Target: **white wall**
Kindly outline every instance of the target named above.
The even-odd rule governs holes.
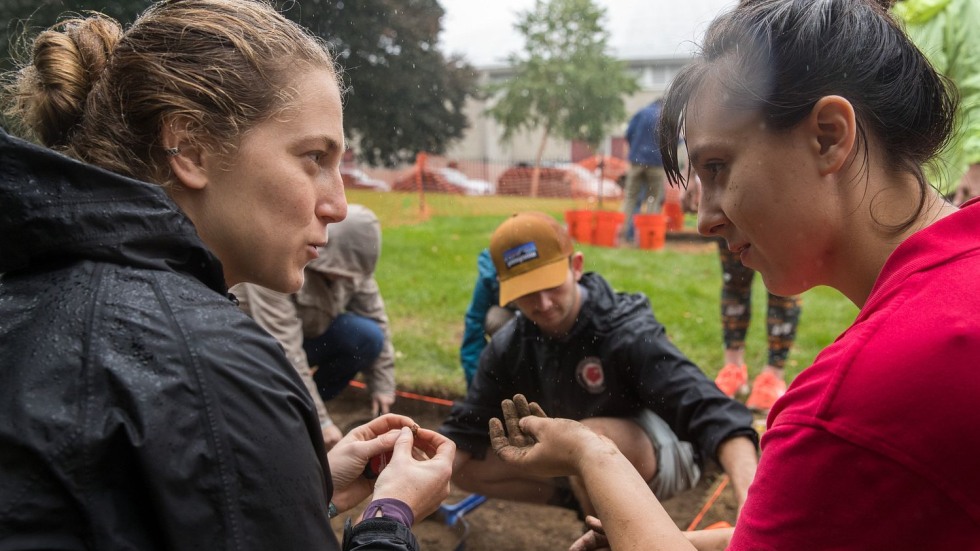
[[[502,141],[503,130],[498,123],[484,113],[488,103],[484,100],[470,99],[466,106],[466,113],[471,125],[462,139],[454,144],[444,156],[450,159],[467,160],[485,160],[496,163],[512,164],[523,161],[533,161],[542,135],[542,130],[517,133],[508,144]],[[640,86],[639,91],[625,99],[626,118],[613,128],[600,150],[607,150],[609,139],[624,134],[630,116],[636,111],[662,95],[671,79],[688,60],[687,58],[666,58],[627,60],[628,67],[637,75]],[[551,136],[542,158],[555,161],[569,161],[571,154],[571,143]],[[509,77],[509,71],[505,68],[492,67],[482,69],[480,79],[482,84]]]

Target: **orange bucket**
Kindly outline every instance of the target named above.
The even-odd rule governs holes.
[[[593,236],[593,244],[597,245],[610,247],[615,246],[620,227],[625,219],[625,214],[618,211],[595,211],[596,221]]]
[[[591,210],[570,210],[565,212],[565,219],[569,234],[577,242],[585,244],[592,244],[594,212]]]
[[[654,250],[662,249],[665,243],[667,228],[667,217],[662,214],[637,214],[633,217],[636,235],[637,233],[640,248]]]
[[[668,231],[679,231],[683,229],[684,221],[684,214],[681,204],[676,202],[665,202],[662,209],[662,214],[666,216],[667,220],[667,227]]]

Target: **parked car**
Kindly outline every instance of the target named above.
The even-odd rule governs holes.
[[[364,171],[358,168],[348,167],[341,167],[341,174],[343,181],[344,187],[348,189],[369,189],[377,191],[390,191],[391,187],[388,183],[382,180],[368,176]]]
[[[447,167],[435,169],[450,185],[458,187],[467,195],[491,195],[495,193],[495,185],[488,181],[479,179],[472,179],[462,172],[456,169]]]
[[[495,186],[489,182],[483,180],[471,179],[457,169],[441,167],[437,168],[427,168],[420,173],[415,168],[407,170],[394,182],[392,189],[396,191],[417,191],[419,184],[419,177],[421,173],[422,186],[425,192],[432,193],[462,194],[469,195],[486,195],[495,193]]]
[[[595,172],[575,163],[559,164],[558,167],[570,172],[573,176],[572,182],[573,192],[573,196],[586,195],[614,199],[620,199],[623,195],[623,189],[612,179],[604,177],[601,184],[598,176]]]
[[[539,171],[538,197],[564,197],[581,198],[598,197],[601,192],[602,198],[618,199],[622,197],[622,188],[612,180],[604,178],[601,185],[597,176],[587,169],[574,163],[563,163],[555,165],[542,166]],[[511,195],[526,196],[530,195],[531,182],[534,169],[530,166],[520,165],[508,169],[501,174],[498,180],[497,193],[503,195]]]

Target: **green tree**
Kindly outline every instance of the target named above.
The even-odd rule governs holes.
[[[475,92],[476,72],[459,58],[446,58],[436,47],[444,11],[437,0],[277,0],[284,14],[308,28],[331,45],[349,88],[345,101],[345,125],[363,160],[371,164],[392,165],[413,159],[418,150],[441,154],[452,141],[461,137],[468,124],[463,108],[467,97]],[[8,45],[51,25],[65,12],[101,11],[127,25],[153,1],[147,0],[0,0],[0,20],[8,21],[2,37],[3,70],[10,69]]]
[[[531,194],[537,196],[541,157],[549,137],[554,135],[567,140],[581,140],[596,148],[611,126],[624,120],[626,116],[623,97],[639,89],[636,78],[627,72],[625,64],[607,54],[609,33],[603,26],[606,11],[589,0],[537,0],[532,10],[521,13],[515,28],[523,35],[525,42],[522,50],[508,58],[515,75],[504,82],[490,87],[488,92],[498,100],[487,110],[489,114],[504,127],[503,140],[510,140],[517,131],[543,130],[532,175]]]
[[[114,18],[124,25],[133,21],[138,14],[151,4],[153,0],[1,0],[0,5],[0,21],[6,22],[0,30],[0,69],[9,70],[13,67],[13,58],[24,59],[25,39],[31,37],[58,21],[64,13],[83,13],[87,11],[98,11]]]
[[[349,90],[345,100],[345,126],[361,158],[370,164],[391,166],[412,159],[419,150],[442,154],[452,141],[461,137],[469,123],[463,110],[466,99],[476,91],[476,72],[457,57],[446,58],[436,47],[444,11],[437,0],[303,0],[286,8],[286,15],[306,26],[330,43],[339,64],[343,67]]]
[[[0,72],[5,73],[15,68],[15,62],[25,62],[29,60],[28,41],[42,30],[54,24],[66,13],[83,14],[88,11],[98,11],[108,15],[125,25],[135,20],[136,16],[151,4],[152,0],[0,0],[0,20],[6,23],[0,29]],[[10,129],[11,125],[0,111],[0,126]]]

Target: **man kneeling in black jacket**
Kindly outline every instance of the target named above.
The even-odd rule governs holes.
[[[549,215],[529,211],[513,215],[494,231],[489,249],[500,281],[500,305],[515,303],[520,314],[496,333],[481,355],[479,367],[464,401],[456,403],[440,431],[457,443],[453,481],[463,489],[496,498],[569,506],[589,515],[595,513],[581,484],[577,479],[541,479],[516,470],[489,453],[488,419],[501,416],[500,402],[519,393],[540,404],[550,416],[576,419],[615,442],[661,501],[698,484],[704,459],[713,459],[730,475],[740,509],[757,466],[757,435],[751,426],[752,416],[743,405],[724,396],[710,379],[668,340],[665,329],[654,316],[647,298],[639,293],[616,293],[598,273],[583,273],[584,254],[575,251],[568,233]]]

